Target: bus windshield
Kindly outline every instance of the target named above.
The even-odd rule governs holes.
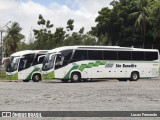
[[[13,72],[17,70],[18,68],[19,59],[21,58],[17,57],[13,57],[13,56],[9,58],[9,63],[7,64],[6,71],[9,72]]]
[[[50,53],[48,53],[45,57],[43,63],[42,70],[45,71],[52,69],[54,66],[55,55]]]

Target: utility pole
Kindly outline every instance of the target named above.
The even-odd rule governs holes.
[[[0,27],[0,37],[1,35],[0,39],[1,43],[0,44],[0,77],[2,77],[3,76],[2,71],[5,69],[3,65],[2,66],[2,62],[4,55],[3,41],[3,32],[5,32],[4,28],[9,26],[7,26],[7,25],[12,22],[10,21],[7,23],[2,27]]]

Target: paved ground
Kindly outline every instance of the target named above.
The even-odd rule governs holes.
[[[60,81],[52,80],[44,81],[37,83],[31,82],[27,83],[21,82],[0,82],[0,111],[160,111],[160,80],[156,79],[144,80],[145,79],[134,82],[120,82],[116,80],[112,80],[98,81],[82,83],[61,83]],[[134,119],[136,118],[123,118],[123,120]],[[109,118],[114,120],[119,118]],[[139,118],[145,120],[147,118]],[[101,119],[107,119],[105,118],[98,118]],[[64,118],[59,118],[57,119],[64,119]],[[91,119],[90,117],[85,119]],[[98,119],[97,117],[92,119]],[[79,119],[77,118],[72,118],[73,119]],[[69,118],[65,118],[66,119],[71,119]],[[151,120],[154,118],[150,118]],[[47,119],[49,118],[44,118]]]

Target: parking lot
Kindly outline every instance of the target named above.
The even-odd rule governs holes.
[[[96,80],[92,82],[72,83],[61,83],[61,81],[55,80],[50,80],[44,81],[37,83],[31,82],[25,83],[21,81],[15,82],[0,82],[0,110],[2,111],[6,110],[27,111],[48,111],[46,110],[53,111],[65,111],[71,110],[76,111],[94,111],[92,110],[99,111],[135,111],[139,110],[149,111],[151,110],[158,111],[160,107],[160,80],[156,79],[152,79],[144,80],[145,79],[134,82],[129,81],[125,82],[120,82],[116,80]]]

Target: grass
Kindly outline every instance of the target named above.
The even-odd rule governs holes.
[[[6,72],[4,71],[0,71],[0,80],[6,80]]]

